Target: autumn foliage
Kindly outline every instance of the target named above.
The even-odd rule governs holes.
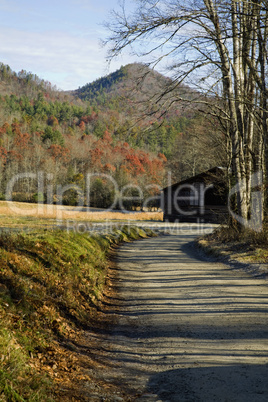
[[[13,187],[14,199],[20,201],[33,201],[40,190],[34,175],[42,174],[45,178],[43,192],[52,191],[54,197],[58,186],[70,189],[64,194],[63,201],[75,205],[77,201],[77,186],[86,195],[86,182],[88,175],[95,175],[91,181],[90,198],[94,206],[106,207],[110,205],[115,195],[123,190],[125,197],[138,196],[142,198],[159,194],[159,190],[167,184],[167,168],[172,172],[173,181],[178,181],[216,165],[223,166],[223,162],[218,162],[219,158],[204,158],[204,154],[208,149],[215,155],[222,155],[216,124],[210,129],[207,122],[199,118],[194,108],[186,111],[179,105],[166,113],[165,119],[159,113],[154,115],[152,104],[147,111],[147,117],[139,111],[139,103],[144,100],[144,93],[151,94],[158,81],[167,80],[156,73],[150,72],[143,87],[140,91],[133,87],[134,79],[139,72],[139,65],[129,65],[108,76],[71,93],[57,91],[52,85],[25,71],[14,73],[8,66],[0,65],[0,199],[4,198],[7,186],[15,175],[21,175]],[[126,206],[130,208],[141,208],[140,203]]]
[[[160,188],[164,179],[166,158],[162,155],[157,155],[132,146],[126,141],[116,137],[114,127],[108,122],[116,122],[113,112],[106,123],[107,113],[105,117],[89,106],[81,105],[64,101],[53,100],[39,91],[33,99],[27,96],[7,95],[0,98],[0,103],[4,112],[0,128],[0,197],[4,198],[6,187],[16,175],[21,175],[13,187],[13,199],[21,201],[35,201],[38,190],[38,183],[34,175],[42,174],[50,180],[45,181],[43,190],[46,194],[48,184],[55,195],[57,186],[77,186],[85,193],[86,177],[91,174],[95,176],[91,184],[91,201],[94,206],[107,207],[112,203],[115,189],[110,187],[112,179],[118,186],[117,191],[126,186],[140,186],[142,191],[151,184],[157,184]],[[75,205],[77,201],[76,190],[70,188],[64,195],[63,202]]]

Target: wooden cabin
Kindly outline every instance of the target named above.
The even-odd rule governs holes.
[[[226,168],[215,167],[202,173],[167,187],[162,190],[162,207],[164,214],[163,221],[176,222],[193,222],[197,223],[202,222],[218,223],[222,222],[228,213],[227,202],[227,193]]]

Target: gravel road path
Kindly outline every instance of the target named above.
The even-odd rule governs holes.
[[[109,383],[120,385],[121,393],[108,397],[98,395],[92,391],[88,400],[129,401],[180,401],[206,402],[215,401],[268,402],[268,297],[267,280],[253,278],[243,271],[233,269],[220,263],[210,261],[200,256],[192,244],[195,234],[185,232],[184,234],[163,236],[125,244],[119,250],[117,261],[119,272],[119,296],[109,300],[111,313],[119,319],[112,334],[103,334],[102,338],[99,376]]]

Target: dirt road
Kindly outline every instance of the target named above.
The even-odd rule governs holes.
[[[109,397],[101,394],[102,390],[89,390],[89,401],[107,400],[112,401],[194,401],[230,401],[253,402],[268,401],[268,294],[267,281],[251,277],[242,271],[233,269],[223,264],[209,261],[198,254],[192,244],[195,234],[186,232],[183,234],[157,237],[122,245],[118,254],[119,282],[120,286],[118,296],[109,300],[111,314],[118,316],[118,323],[111,334],[102,334],[99,376],[109,383],[120,385],[121,392]]]

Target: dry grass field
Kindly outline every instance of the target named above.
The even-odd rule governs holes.
[[[50,227],[59,224],[59,222],[64,223],[68,221],[86,222],[88,223],[114,221],[163,221],[163,212],[124,212],[104,210],[95,208],[91,209],[67,206],[51,205],[36,204],[16,202],[12,202],[0,201],[0,227],[5,228],[18,227],[16,228],[37,227]]]

